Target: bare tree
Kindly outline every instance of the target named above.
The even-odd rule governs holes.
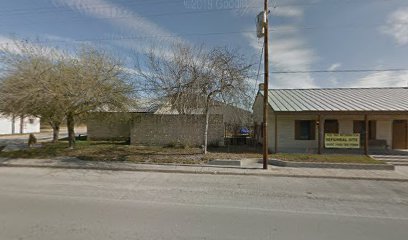
[[[90,48],[82,48],[78,53],[77,58],[72,59],[58,68],[60,69],[63,81],[59,84],[61,88],[59,93],[65,102],[65,110],[67,122],[69,144],[71,148],[75,143],[75,134],[74,130],[75,122],[75,118],[82,117],[87,114],[94,111],[124,111],[128,110],[133,98],[134,92],[134,88],[129,75],[124,66],[119,60],[104,52]]]
[[[3,63],[5,71],[0,80],[0,112],[4,115],[8,115],[12,117],[17,116],[25,116],[29,115],[39,117],[43,120],[49,123],[53,130],[53,142],[58,141],[60,126],[64,119],[64,112],[58,97],[57,97],[50,92],[56,78],[54,68],[54,62],[57,56],[56,52],[50,51],[46,51],[40,46],[35,47],[25,42],[19,42],[15,41],[18,51],[16,52],[11,52],[6,49],[1,49],[1,62]]]
[[[251,65],[247,64],[243,55],[239,55],[238,51],[225,48],[215,48],[208,51],[201,47],[193,47],[178,44],[180,45],[174,45],[171,56],[162,57],[156,49],[151,49],[146,56],[146,65],[138,64],[137,68],[140,76],[147,87],[154,95],[180,114],[191,113],[199,113],[205,115],[204,143],[203,153],[207,153],[208,139],[208,134],[210,111],[213,106],[220,103],[241,107],[246,106],[250,100],[250,94],[248,82],[248,75]]]
[[[59,127],[64,118],[67,122],[69,147],[73,148],[75,144],[75,119],[83,117],[92,111],[107,110],[127,110],[133,94],[133,86],[130,81],[129,75],[124,66],[119,60],[104,52],[88,47],[84,47],[77,51],[76,55],[62,54],[55,54],[51,55],[40,47],[27,44],[15,44],[18,48],[18,53],[7,51],[3,51],[1,56],[2,62],[8,70],[1,83],[0,92],[0,111],[7,114],[32,115],[47,119],[50,123],[54,130],[54,139],[57,138]]]

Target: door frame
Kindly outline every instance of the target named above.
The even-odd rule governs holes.
[[[392,121],[392,149],[408,149],[408,120],[407,120],[396,119]],[[403,148],[395,148],[394,135],[394,125],[396,121],[404,121],[405,123],[405,147]]]

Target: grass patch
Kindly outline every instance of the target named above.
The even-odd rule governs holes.
[[[201,149],[197,148],[188,148],[176,146],[173,147],[169,146],[164,147],[156,146],[139,146],[129,145],[125,142],[83,141],[76,141],[76,149],[67,149],[68,144],[65,140],[57,143],[43,143],[42,147],[9,152],[0,152],[0,157],[11,158],[31,158],[36,159],[64,156],[76,157],[80,159],[92,161],[125,161],[145,163],[165,163],[188,164],[204,164],[211,160],[218,159],[227,159],[262,158],[261,149],[249,146],[236,146],[209,148],[209,153],[203,156]],[[287,161],[308,162],[343,163],[381,164],[385,162],[376,160],[364,155],[339,155],[325,154],[321,155],[315,154],[290,154],[280,153],[278,154],[270,154],[269,157]]]
[[[190,164],[201,164],[205,163],[209,160],[202,155],[200,149],[196,148],[175,148],[155,146],[139,146],[129,145],[124,142],[105,142],[77,141],[75,149],[68,149],[68,143],[65,141],[61,141],[57,143],[43,143],[42,147],[9,152],[0,152],[0,157],[11,158],[29,158],[38,159],[65,156],[76,157],[83,160],[96,161],[126,161],[152,163],[167,163]]]
[[[325,154],[291,154],[280,153],[276,154],[271,154],[270,157],[273,158],[287,161],[306,162],[312,162],[335,163],[350,163],[371,164],[384,164],[383,161],[376,160],[368,156],[362,155],[351,155],[343,154],[345,155]]]
[[[11,158],[41,158],[54,157],[68,155],[72,150],[68,149],[68,143],[66,142],[59,142],[57,143],[46,143],[42,144],[42,147],[27,149],[15,151],[5,152],[0,152],[0,157]],[[87,142],[79,142],[81,141],[77,142],[77,149],[81,149],[85,148],[89,145],[91,145]]]

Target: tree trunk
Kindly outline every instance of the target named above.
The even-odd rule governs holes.
[[[203,153],[206,154],[207,154],[208,138],[209,119],[210,112],[209,109],[209,105],[207,104],[205,111],[205,123],[204,138],[204,142]]]
[[[59,138],[60,127],[60,123],[52,123],[51,126],[53,130],[53,137],[52,142],[54,143],[58,142]]]
[[[68,115],[67,113],[67,122],[68,134],[69,148],[72,149],[75,147],[75,134],[74,127],[75,121],[74,123],[74,118],[73,114],[69,113]]]
[[[24,115],[21,115],[20,118],[20,134],[23,134],[24,132]]]
[[[12,116],[12,134],[13,134],[17,133],[15,131],[15,122],[16,118],[14,114]]]

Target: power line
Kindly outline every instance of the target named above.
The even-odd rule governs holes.
[[[352,73],[371,72],[395,72],[408,71],[408,68],[402,69],[404,68],[392,68],[390,69],[354,69],[334,70],[307,70],[287,71],[275,71],[271,73],[276,74],[295,74],[314,73]]]
[[[241,9],[245,9],[243,8],[229,8],[225,9],[215,9],[196,11],[192,11],[172,12],[160,13],[141,15],[137,15],[137,14],[124,11],[127,15],[119,16],[97,17],[93,18],[93,20],[102,20],[117,19],[138,18],[158,17],[169,16],[173,16],[175,15],[180,16],[185,15],[202,14],[218,12],[235,11]],[[64,19],[53,19],[53,22],[57,22],[61,23],[66,22],[74,22],[72,21],[79,22],[83,21],[86,22],[90,22],[84,20],[83,17],[74,17],[76,18]],[[41,23],[41,21],[39,22],[32,22],[31,18],[29,23],[24,23],[25,27],[27,25],[32,25]],[[7,24],[8,27],[11,24]],[[249,8],[253,8],[255,7],[251,7]],[[45,22],[47,21],[42,21]]]
[[[133,40],[140,39],[163,38],[177,38],[185,36],[203,36],[226,35],[230,35],[246,33],[251,33],[255,34],[257,32],[250,30],[246,31],[238,31],[218,32],[196,33],[184,33],[168,35],[157,35],[135,36],[118,36],[99,38],[94,38],[74,39],[71,41],[78,42],[96,42],[110,41]],[[269,32],[293,31],[302,30],[313,30],[321,28],[345,27],[343,28],[354,27],[350,25],[345,25],[343,26],[336,26],[304,27],[300,27],[278,28],[269,28]],[[69,42],[66,40],[49,39],[45,40],[39,40],[31,41],[34,43],[38,43],[61,42]]]
[[[335,70],[320,70],[300,71],[281,71],[271,72],[271,74],[287,74],[302,73],[300,74],[309,73],[345,73],[366,72],[393,72],[408,71],[408,67],[407,69],[355,69]],[[143,89],[139,89],[136,91],[153,91],[164,90],[168,90],[168,88],[145,88]],[[248,78],[258,77],[260,75],[264,75],[264,73],[259,73],[255,75],[251,75],[245,76]]]
[[[134,13],[132,13],[125,9],[121,11],[127,14],[120,16],[101,17],[96,19],[118,19],[136,17],[153,17],[168,16],[177,15],[198,14],[205,13],[220,12],[231,11],[250,8],[256,8],[254,7],[248,7],[246,8],[233,8],[217,9],[199,10],[174,12],[156,13],[143,15],[139,15]],[[12,16],[16,14],[12,14],[2,15],[0,13],[0,16]],[[76,20],[82,18],[71,18],[73,19],[69,19],[69,21]],[[67,10],[65,10],[69,12],[74,10],[68,9]],[[100,7],[103,8],[108,8],[109,10],[109,7]],[[50,13],[58,13],[54,11]]]
[[[143,15],[137,15],[127,10],[122,7],[113,8],[111,9],[115,10],[122,9],[118,12],[126,14],[122,16],[95,17],[94,20],[119,19],[129,18],[136,17],[134,18],[156,17],[178,15],[200,14],[207,13],[218,12],[233,11],[245,9],[257,9],[260,7],[246,6],[244,7],[213,9],[209,9],[197,11],[168,12],[164,13],[159,13]],[[307,30],[313,30],[321,28],[329,29],[340,28],[358,28],[377,27],[384,24],[382,22],[381,24],[369,25],[364,26],[348,25],[321,26],[301,27],[294,27],[279,29],[279,31],[284,31]],[[81,17],[77,17],[72,19],[55,19],[52,21],[62,22],[83,21],[83,22],[87,21]],[[29,23],[25,23],[24,25],[31,24],[38,24],[38,22],[34,22],[30,21]],[[281,5],[281,7],[289,6],[299,4],[288,4],[286,5]],[[75,11],[72,9],[59,9],[66,11]],[[111,8],[104,5],[99,8]],[[157,2],[151,2],[154,3],[162,3],[162,0]],[[272,10],[280,7],[276,5]],[[145,4],[148,2],[135,2]],[[317,3],[312,3],[313,6]],[[380,1],[386,1],[384,0],[377,0]],[[87,8],[90,9],[96,9],[94,8]],[[298,5],[304,5],[303,3]],[[55,12],[54,10],[49,12]],[[8,23],[7,26],[11,26]],[[350,3],[349,1],[345,3]],[[83,5],[86,7],[87,5]]]
[[[9,15],[14,15],[12,14],[6,14],[9,13],[18,13],[15,15],[25,14],[40,13],[53,12],[51,13],[58,12],[68,12],[75,11],[75,9],[71,9],[65,5],[60,6],[62,7],[57,6],[51,7],[26,8],[24,8],[4,9],[0,10],[0,13],[4,12],[6,16]],[[147,5],[166,4],[170,3],[172,4],[184,1],[182,0],[176,0],[172,1],[170,0],[166,0],[152,1],[152,0],[137,2],[130,0],[130,2],[128,1],[122,1],[118,3],[125,3],[127,4],[123,6],[121,5],[115,8],[123,8],[129,6],[137,6],[144,5],[149,4]],[[81,7],[94,10],[97,9],[101,9],[112,8],[111,6],[107,6],[107,4],[82,4]]]
[[[400,0],[366,0],[340,1],[334,0],[330,1],[326,1],[320,2],[293,3],[274,5],[274,8],[294,6],[314,6],[318,5],[341,4],[358,4],[366,1],[370,3],[375,2],[383,2],[402,1]],[[29,14],[34,13],[55,12],[74,11],[73,9],[67,9],[64,5],[61,7],[56,6],[54,7],[48,7],[28,8],[24,8],[6,9],[0,10],[0,13],[4,12],[7,13]],[[140,1],[136,2],[132,0],[127,1],[123,0],[118,2],[127,4],[123,6],[119,6],[116,8],[123,8],[127,6],[150,5],[173,3],[182,3],[186,1],[182,0],[173,0],[175,1],[168,0],[164,0],[154,1],[150,0],[146,1]],[[101,9],[112,8],[104,4],[83,4],[82,7],[89,9]],[[236,9],[254,8],[260,9],[261,8],[251,5],[247,5]],[[233,11],[234,9],[229,8]],[[11,14],[5,14],[8,15],[13,15]],[[196,8],[199,9],[199,7]]]
[[[301,74],[320,73],[355,73],[374,72],[399,72],[408,71],[408,68],[390,68],[388,69],[353,69],[333,70],[302,70],[282,71],[272,71],[269,73],[274,74]],[[255,77],[259,75],[263,75],[265,73],[259,73],[259,74],[251,76],[247,76],[250,78],[251,77]]]
[[[299,74],[322,73],[352,73],[375,72],[397,72],[408,71],[408,68],[389,68],[385,69],[357,69],[323,70],[297,70],[275,71],[270,72],[273,74]],[[113,39],[91,39],[75,40],[73,41],[82,42],[103,41],[107,41],[128,40],[141,38],[170,37],[175,37],[191,35],[196,35],[200,36],[207,35],[232,34],[241,33],[246,32],[244,31],[239,31],[235,32],[226,32],[204,33],[200,33],[182,34],[175,36],[157,36],[135,37],[124,37]],[[265,73],[259,73],[260,70],[258,69],[258,74],[251,76],[247,77],[257,77],[258,80],[259,75],[263,75]],[[49,41],[34,41],[31,43],[46,43]],[[50,42],[67,42],[64,40],[53,40]],[[0,46],[6,47],[10,44],[0,44]],[[260,59],[258,67],[260,68],[261,61]],[[254,32],[252,31],[246,31],[247,32]],[[262,59],[262,54],[261,57]]]
[[[264,46],[266,45],[262,44],[262,46],[260,54],[260,58],[258,68],[256,81],[255,88],[256,90],[258,87],[258,83],[260,72],[262,61]]]
[[[93,42],[114,41],[132,40],[141,39],[162,38],[178,38],[184,36],[203,36],[224,35],[232,34],[251,33],[256,33],[253,31],[231,31],[229,32],[219,32],[197,33],[186,33],[170,35],[161,35],[139,36],[123,36],[104,38],[96,38],[78,39],[74,39],[71,41],[76,42]],[[48,39],[46,40],[42,40],[28,41],[31,43],[40,43],[61,42],[69,42],[69,40],[57,39]],[[7,44],[2,44],[3,46],[7,46]]]
[[[98,8],[104,9],[108,9],[110,8],[116,11],[117,10],[122,9],[117,12],[126,13],[124,16],[120,16],[98,17],[94,20],[118,19],[122,19],[136,17],[134,18],[151,17],[173,16],[175,15],[179,16],[184,15],[197,14],[201,14],[219,12],[233,11],[249,9],[257,9],[260,7],[249,6],[230,8],[215,8],[203,10],[175,12],[159,13],[143,15],[137,15],[122,7],[118,7],[114,8],[106,6],[102,6]],[[80,17],[68,19],[57,19],[58,22],[84,21],[84,19]],[[316,5],[316,3],[309,3],[307,4],[287,4],[278,6],[277,4],[272,10],[281,7],[301,5]],[[69,9],[59,9],[65,11],[73,11],[75,10]],[[57,11],[50,9],[50,13],[57,13]],[[31,22],[27,24],[38,24],[38,22]],[[154,3],[164,3],[162,2],[151,2]],[[11,16],[14,14],[9,14],[6,16]],[[97,8],[87,8],[90,9],[99,9]],[[142,4],[146,4],[146,2],[142,2]],[[386,1],[384,0],[376,0],[379,1]],[[345,3],[351,3],[350,1]],[[388,1],[394,1],[390,0]],[[135,2],[140,3],[141,2]],[[370,0],[373,1],[375,0]],[[168,3],[170,2],[165,2]]]

